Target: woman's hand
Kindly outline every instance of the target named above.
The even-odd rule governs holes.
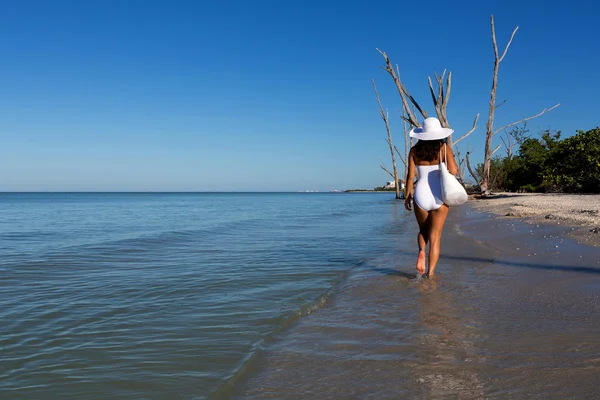
[[[412,205],[413,197],[410,193],[409,195],[405,197],[405,206],[406,210],[411,211],[412,211]]]

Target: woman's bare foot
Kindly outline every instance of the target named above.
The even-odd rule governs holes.
[[[416,268],[419,274],[421,274],[421,275],[425,273],[426,266],[425,265],[425,254],[424,250],[420,250],[418,256],[416,266]]]

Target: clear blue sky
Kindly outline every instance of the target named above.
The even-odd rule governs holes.
[[[399,98],[375,48],[384,50],[399,67],[406,87],[433,114],[426,77],[447,68],[454,74],[448,117],[457,134],[468,130],[476,113],[481,112],[480,127],[466,142],[474,151],[474,162],[481,158],[493,62],[488,16],[495,14],[498,42],[502,48],[516,25],[520,27],[500,70],[498,98],[508,100],[497,112],[497,127],[561,102],[561,107],[528,124],[532,132],[549,128],[563,131],[565,137],[600,125],[600,84],[597,78],[600,56],[597,23],[600,7],[591,1],[546,2],[526,1],[481,2],[438,1],[420,2],[382,1],[105,1],[1,1],[0,5],[0,191],[124,191],[321,190],[375,187],[389,179],[379,167],[381,158],[390,166],[385,134],[370,80],[375,79],[385,106],[390,109],[397,145],[400,140]]]

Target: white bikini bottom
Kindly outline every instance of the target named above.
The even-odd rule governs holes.
[[[416,167],[418,175],[418,179],[416,185],[413,197],[415,202],[418,207],[426,211],[432,211],[440,208],[444,203],[442,199],[440,175],[439,165],[417,165]]]

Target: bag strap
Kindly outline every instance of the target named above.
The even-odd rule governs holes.
[[[447,151],[446,146],[448,145],[444,143],[445,144],[442,144],[443,149],[444,147],[444,161],[447,166]]]
[[[440,152],[439,163],[441,166],[442,160],[442,147],[444,150],[444,161],[443,161],[447,166],[447,154],[446,150],[445,145],[443,142],[441,147],[440,148]]]

